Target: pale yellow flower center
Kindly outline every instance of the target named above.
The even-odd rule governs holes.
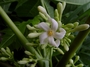
[[[51,30],[48,31],[48,36],[52,36],[53,35],[53,31]]]

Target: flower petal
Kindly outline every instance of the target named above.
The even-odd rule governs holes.
[[[50,17],[49,22],[51,22],[51,29],[55,31],[58,29],[58,24],[56,20],[52,18],[51,19]]]
[[[47,32],[42,33],[39,37],[40,41],[40,44],[46,44],[48,40],[47,41],[48,34],[47,36]]]
[[[43,29],[43,30],[48,31],[49,30],[49,26],[44,22],[40,22],[42,23],[39,23],[37,27]]]
[[[56,39],[61,39],[65,36],[66,32],[63,28],[60,28],[60,33],[56,32],[54,36]]]
[[[56,41],[57,46],[56,46],[57,48],[60,44],[60,40],[58,38]]]
[[[60,41],[58,40],[55,42],[53,37],[48,37],[48,41],[50,45],[51,44],[53,46],[58,47],[60,43]]]

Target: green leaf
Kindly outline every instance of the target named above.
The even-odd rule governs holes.
[[[7,29],[3,31],[3,33],[7,33],[3,36],[3,39],[0,44],[0,48],[8,46],[14,41],[14,38],[15,34],[11,31],[13,30]]]
[[[80,57],[82,61],[85,65],[89,65],[89,67],[90,67],[90,54],[85,53],[81,53],[80,56]]]
[[[15,11],[16,12],[18,16],[23,17],[33,17],[37,15],[38,13],[37,7],[40,3],[40,1],[38,0],[26,0],[28,1],[20,2],[20,5],[18,2],[18,4]],[[21,1],[23,0],[19,0]]]
[[[54,18],[54,10],[52,6],[50,6],[50,1],[49,0],[45,0],[45,3],[44,1],[46,9],[49,15]]]
[[[81,12],[82,12],[83,8],[84,8],[89,4],[90,4],[90,2],[86,4],[80,6],[77,8],[76,8],[72,13],[71,12],[69,17],[65,19],[64,23],[72,22],[73,22],[74,19],[78,17],[79,18],[78,14]],[[77,20],[76,19],[76,21],[77,21]],[[68,21],[69,22],[67,22],[67,21]]]
[[[0,4],[4,10],[5,12],[9,13],[9,8],[12,2],[15,2],[17,0],[0,0]]]
[[[54,0],[57,1],[66,2],[70,4],[82,5],[87,3],[90,2],[90,0]]]
[[[20,31],[24,34],[26,27],[26,25],[29,23],[24,21],[21,23],[20,23],[18,27]]]
[[[34,25],[40,23],[39,16],[34,17],[31,21],[31,24]]]
[[[23,5],[26,1],[27,3],[27,0],[18,0],[18,5],[17,3],[16,9]]]
[[[82,9],[85,11],[87,10],[90,9],[90,3]]]
[[[20,41],[18,40],[17,36],[13,33],[13,31],[9,28],[2,31],[4,33],[6,34],[3,36],[3,39],[2,42],[0,43],[0,49],[1,47],[7,47],[7,46],[10,46],[11,44],[13,44],[13,42],[15,47],[18,48],[20,46],[21,43],[20,43]],[[26,25],[29,23],[24,21],[21,24],[20,22],[17,22],[16,26],[17,25],[17,26],[19,29],[24,34],[25,33]],[[14,42],[15,42],[15,43]],[[18,43],[18,44],[17,44]]]
[[[18,0],[0,0],[0,5],[4,5],[10,3],[17,1]]]

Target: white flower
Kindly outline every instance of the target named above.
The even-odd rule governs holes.
[[[60,44],[60,39],[62,39],[65,35],[66,31],[62,28],[59,29],[60,32],[56,32],[58,28],[58,23],[55,21],[57,20],[55,20],[51,18],[50,17],[49,22],[51,22],[51,29],[45,22],[41,22],[40,25],[39,23],[37,27],[42,29],[46,32],[44,32],[39,36],[40,42],[40,44],[47,44],[48,43],[56,47],[58,47]],[[56,41],[54,39],[55,37]]]

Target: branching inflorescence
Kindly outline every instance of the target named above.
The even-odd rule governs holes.
[[[38,53],[43,58],[36,58],[34,54],[29,51],[27,51],[26,49],[25,54],[29,56],[28,58],[24,58],[21,60],[17,62],[15,62],[15,63],[23,65],[35,67],[37,63],[40,63],[41,65],[40,61],[44,62],[47,65],[43,65],[43,67],[45,66],[46,67],[52,67],[52,61],[53,53],[58,52],[59,54],[60,56],[60,54],[64,55],[67,50],[68,52],[71,43],[72,41],[75,37],[75,35],[73,33],[77,31],[81,31],[86,30],[90,27],[89,26],[88,24],[83,24],[79,25],[79,22],[70,23],[66,24],[62,23],[62,15],[65,8],[66,4],[65,2],[61,3],[58,3],[57,5],[57,9],[55,9],[55,14],[54,18],[50,17],[50,16],[44,7],[40,6],[38,6],[39,14],[39,15],[45,20],[36,25],[32,26],[28,24],[27,25],[28,30],[30,30],[30,33],[28,34],[28,38],[33,39],[31,42],[30,40],[30,43],[26,43],[27,46],[30,46],[35,48]],[[83,64],[82,63],[78,64],[77,63],[79,59],[79,55],[78,57],[76,54],[72,56],[74,57],[72,58],[71,58],[66,66],[67,67],[83,67]],[[0,57],[0,60],[11,60],[15,59],[13,58],[13,54],[14,53],[10,52],[9,48],[6,48],[6,50],[3,48],[1,48],[1,53],[6,55],[4,56],[6,57]],[[33,62],[31,65],[28,63]],[[54,56],[57,58],[57,55]],[[33,41],[34,40],[34,43]]]

